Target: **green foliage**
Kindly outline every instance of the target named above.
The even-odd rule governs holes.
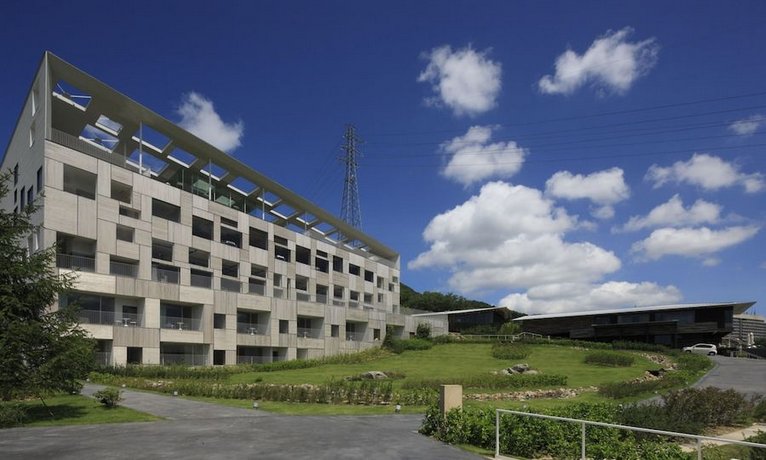
[[[766,421],[766,399],[761,399],[754,405],[753,412],[753,419],[759,422],[763,422]]]
[[[528,357],[531,351],[530,347],[517,343],[493,343],[491,352],[492,356],[498,359],[509,360],[518,360]]]
[[[99,366],[94,371],[125,377],[138,377],[162,379],[174,379],[178,378],[191,379],[221,380],[225,380],[232,374],[243,371],[245,367],[237,367],[233,366],[223,367],[192,367],[180,365],[152,366],[130,365],[125,366]]]
[[[59,275],[55,269],[55,248],[51,247],[28,254],[25,242],[28,236],[42,229],[31,223],[31,217],[37,210],[37,204],[33,203],[16,213],[0,209],[0,252],[3,256],[3,262],[0,266],[0,399],[4,400],[31,395],[39,395],[52,391],[71,391],[78,387],[77,380],[85,377],[93,364],[93,341],[87,338],[86,333],[78,327],[74,309],[70,307],[48,313],[47,308],[53,304],[58,294],[65,292],[72,287],[73,275]],[[0,200],[8,194],[10,174],[0,176]]]
[[[25,407],[21,404],[13,402],[7,402],[3,403],[0,403],[0,428],[6,428],[23,425],[26,416],[26,412]]]
[[[396,354],[400,354],[405,351],[410,350],[425,350],[430,349],[433,345],[432,341],[420,338],[413,338],[411,339],[393,339],[390,341],[388,349]]]
[[[629,354],[600,350],[591,352],[585,355],[584,362],[587,364],[616,367],[630,367],[635,361],[635,357]]]
[[[392,342],[395,338],[394,334],[395,328],[394,330],[394,325],[390,324],[387,324],[386,327],[385,336],[381,346],[382,346],[382,348],[390,349],[391,347]]]
[[[400,285],[400,304],[405,307],[409,308],[435,312],[473,309],[490,308],[495,306],[481,301],[466,299],[465,297],[452,293],[444,294],[437,292],[426,291],[422,293],[418,293],[402,282]],[[513,318],[522,316],[522,314],[511,310],[511,315]]]
[[[113,408],[117,406],[118,402],[122,400],[121,393],[117,388],[108,387],[94,393],[93,397],[101,403],[108,408]]]
[[[670,353],[674,351],[666,346],[651,343],[639,342],[619,341],[615,341],[611,344],[613,349],[618,350],[630,350],[650,352],[661,353]]]
[[[614,399],[620,399],[663,390],[686,384],[686,380],[684,378],[684,374],[677,372],[664,375],[661,379],[652,380],[606,383],[599,386],[598,393],[603,396]]]
[[[517,374],[513,375],[493,374],[488,375],[458,376],[448,378],[434,379],[409,379],[402,383],[402,389],[408,389],[427,388],[436,389],[445,384],[456,384],[461,385],[465,388],[492,390],[512,390],[558,386],[565,386],[567,380],[566,376],[551,374],[541,374],[533,375]]]
[[[468,335],[494,335],[498,334],[498,326],[493,324],[480,324],[462,328],[460,331],[461,334]]]
[[[416,337],[420,339],[430,339],[431,335],[431,323],[418,323],[416,330]]]
[[[518,322],[509,321],[500,326],[497,334],[504,335],[515,335],[521,332],[521,327]]]

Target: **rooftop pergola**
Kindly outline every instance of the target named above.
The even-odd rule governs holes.
[[[361,251],[364,255],[394,262],[399,259],[397,253],[360,230],[349,225],[337,217],[158,114],[145,107],[49,52],[45,52],[42,63],[46,84],[46,96],[38,99],[49,107],[45,135],[47,139],[202,196],[219,203],[273,223],[354,251]]]

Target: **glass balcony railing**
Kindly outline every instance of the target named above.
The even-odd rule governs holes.
[[[248,293],[258,295],[264,296],[266,291],[266,288],[264,284],[250,283],[248,285]]]
[[[136,278],[138,273],[138,264],[132,264],[121,262],[114,261],[110,261],[110,274],[117,276],[122,276],[127,277]]]
[[[241,292],[241,283],[237,280],[230,279],[222,277],[220,280],[221,284],[221,289],[226,291],[233,292]]]
[[[83,309],[77,312],[78,320],[80,324],[106,324],[111,325],[115,323],[115,315],[113,311],[95,310],[87,310]]]
[[[322,329],[318,328],[297,327],[297,336],[300,338],[321,338],[322,334]]]
[[[161,328],[167,329],[186,330],[197,331],[201,330],[201,321],[200,319],[184,317],[162,316],[160,319]]]
[[[207,365],[207,355],[200,354],[180,353],[160,353],[160,360],[162,365],[177,365],[181,364],[185,365],[200,366]]]
[[[257,356],[237,355],[237,364],[262,364],[266,363],[271,362],[268,356]]]
[[[179,284],[179,280],[180,278],[178,270],[172,270],[155,267],[152,267],[152,280],[164,283],[175,284]]]
[[[241,334],[258,335],[263,335],[268,333],[268,324],[250,323],[237,322],[237,332]]]
[[[190,276],[190,285],[192,286],[206,288],[211,288],[212,284],[212,275],[205,275],[192,273]]]

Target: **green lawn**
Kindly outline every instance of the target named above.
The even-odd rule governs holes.
[[[94,399],[79,395],[57,395],[45,399],[47,410],[39,400],[30,400],[21,402],[27,409],[27,415],[23,426],[54,426],[65,425],[139,422],[160,420],[161,418],[123,407],[108,409]],[[54,414],[53,419],[48,410]]]
[[[265,383],[288,384],[320,384],[372,370],[393,371],[404,374],[406,378],[394,381],[395,389],[408,379],[416,380],[425,379],[443,379],[445,383],[450,383],[450,379],[490,373],[519,362],[524,362],[544,373],[551,374],[560,374],[568,376],[568,387],[579,387],[597,385],[607,382],[627,380],[642,375],[645,370],[658,367],[637,355],[634,365],[624,368],[599,367],[582,363],[586,350],[556,346],[540,345],[530,346],[532,353],[526,359],[513,361],[502,360],[491,357],[491,344],[442,344],[425,351],[409,351],[370,362],[359,364],[329,364],[311,368],[269,372],[252,372],[231,375],[230,383],[251,383],[261,379]]]
[[[394,407],[390,405],[341,405],[310,403],[302,403],[259,401],[259,410],[288,415],[389,415],[394,414]],[[199,397],[185,397],[189,399],[213,403],[233,407],[252,409],[252,401],[248,400]],[[427,406],[402,406],[401,414],[418,414],[425,413]]]

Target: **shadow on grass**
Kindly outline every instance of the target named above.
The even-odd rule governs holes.
[[[88,411],[81,406],[69,404],[48,404],[47,408],[41,404],[37,404],[26,408],[25,423],[53,421],[65,419],[71,419],[85,417]],[[50,416],[52,412],[53,417]]]

